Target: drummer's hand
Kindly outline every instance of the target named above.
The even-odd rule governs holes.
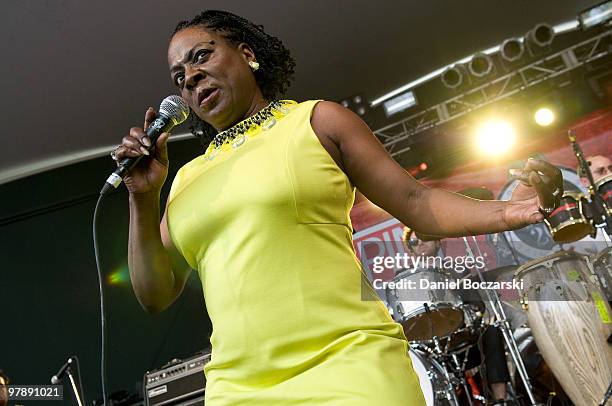
[[[513,192],[510,200],[504,211],[504,220],[510,229],[514,229],[523,227],[527,225],[540,222],[544,220],[544,212],[548,211],[549,215],[559,204],[559,199],[563,194],[563,180],[561,171],[556,167],[546,161],[530,158],[525,165],[522,172],[528,175],[526,183],[522,180]]]

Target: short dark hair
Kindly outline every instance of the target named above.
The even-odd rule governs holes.
[[[6,375],[2,369],[0,369],[0,377],[4,382],[5,385],[8,385],[9,383],[9,379],[7,375]]]
[[[254,73],[256,81],[264,97],[268,100],[274,100],[284,94],[293,80],[295,64],[289,50],[285,47],[280,39],[265,32],[262,25],[257,25],[250,21],[227,11],[213,10],[205,10],[191,19],[179,22],[173,31],[172,36],[183,29],[194,26],[200,26],[218,33],[232,44],[237,45],[243,42],[249,45],[256,55],[260,68]],[[205,122],[192,112],[190,116],[190,130],[195,136],[199,137],[202,145],[206,146],[216,134],[216,130],[209,124]]]

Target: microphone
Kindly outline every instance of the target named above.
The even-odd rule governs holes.
[[[190,112],[188,105],[182,98],[176,95],[172,95],[165,98],[160,104],[158,117],[147,128],[146,133],[152,144],[148,149],[152,149],[155,145],[158,138],[162,133],[170,131],[173,127],[182,123],[186,120]],[[131,158],[127,158],[120,162],[117,169],[108,177],[100,193],[101,195],[105,195],[113,189],[116,189],[130,170],[142,159],[142,156]]]
[[[56,374],[52,376],[51,381],[52,384],[57,385],[61,383],[61,380],[67,370],[74,361],[72,357],[69,357],[67,361],[60,369]]]

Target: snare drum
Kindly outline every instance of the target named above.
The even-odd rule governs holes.
[[[594,228],[587,212],[589,210],[588,201],[582,193],[566,192],[560,200],[560,206],[552,212],[545,222],[552,236],[554,241],[561,243],[567,243],[579,240],[594,232]]]
[[[606,206],[606,211],[607,209],[608,214],[612,215],[612,174],[604,177],[595,183],[595,187],[596,191],[602,198]]]
[[[528,321],[537,345],[544,359],[567,394],[575,405],[594,405],[600,402],[612,377],[612,350],[606,340],[612,330],[610,322],[610,308],[597,284],[592,281],[587,261],[582,255],[561,251],[523,265],[517,270],[515,278],[523,281],[522,300],[526,304]]]
[[[420,287],[451,280],[451,276],[441,271],[433,269],[415,271],[405,271],[397,275],[393,280],[393,288],[387,288],[387,299],[392,310],[395,320],[403,326],[406,337],[409,341],[420,341],[427,340],[437,337],[444,337],[459,329],[464,321],[464,314],[461,301],[458,293],[448,289],[424,289]]]

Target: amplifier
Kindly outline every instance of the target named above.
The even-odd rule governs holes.
[[[146,406],[179,405],[204,405],[205,377],[203,370],[204,365],[210,361],[210,353],[199,353],[194,356],[185,360],[173,360],[161,368],[150,372],[146,372],[143,379],[144,387],[143,394]]]

